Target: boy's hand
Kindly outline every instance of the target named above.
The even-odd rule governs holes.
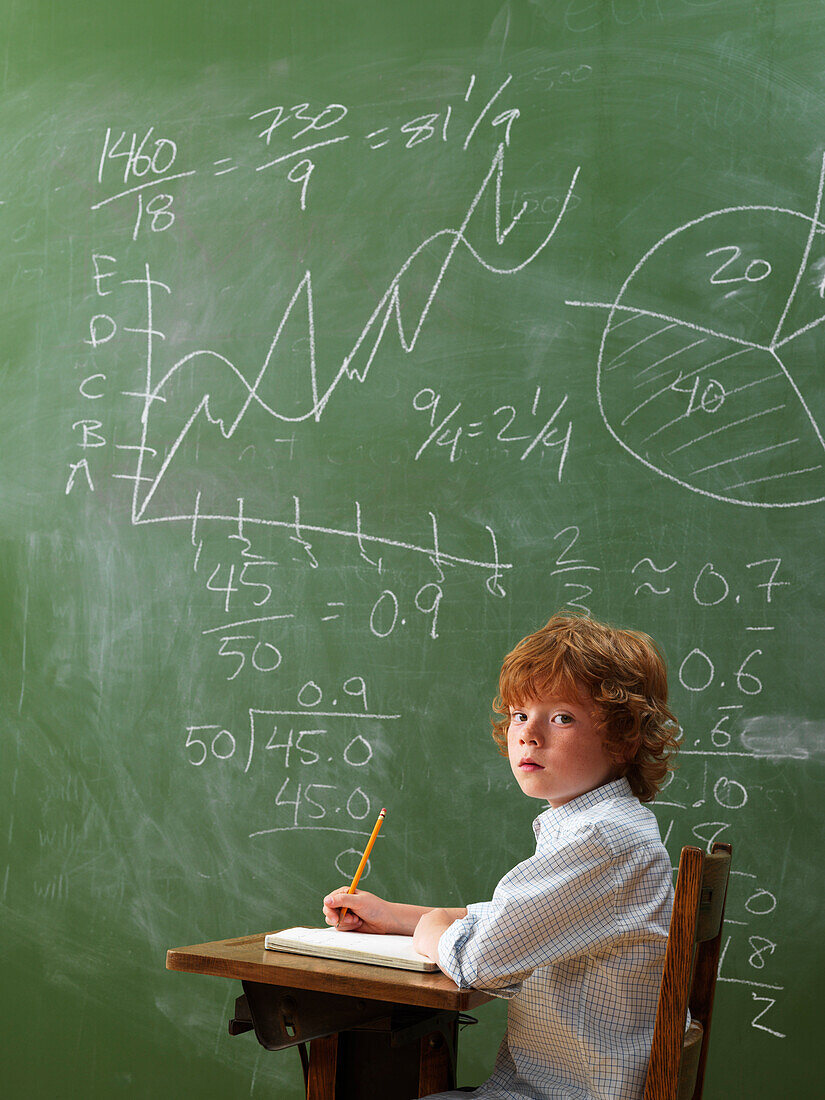
[[[413,936],[413,945],[416,951],[433,961],[438,963],[438,942],[444,931],[454,923],[456,916],[444,908],[435,908],[423,915],[417,923]]]
[[[346,887],[342,887],[324,897],[323,908],[326,924],[337,926],[343,931],[355,931],[377,934],[384,934],[398,931],[393,918],[393,906],[379,897],[368,892],[357,890],[351,895]],[[347,912],[339,926],[340,910],[347,908]]]

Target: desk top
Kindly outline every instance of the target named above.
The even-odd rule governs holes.
[[[425,973],[265,950],[264,944],[265,933],[173,949],[167,952],[167,969],[340,994],[367,999],[457,1011],[467,1010],[492,999],[487,993],[474,990],[459,990],[453,981],[441,972]]]

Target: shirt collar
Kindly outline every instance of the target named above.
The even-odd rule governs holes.
[[[537,838],[542,827],[546,825],[551,826],[566,818],[593,806],[606,799],[629,797],[633,795],[628,779],[624,776],[604,784],[575,798],[559,807],[549,807],[536,818],[533,823],[534,832]]]

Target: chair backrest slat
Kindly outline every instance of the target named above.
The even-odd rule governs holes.
[[[679,1069],[679,1082],[677,1096],[677,1100],[692,1100],[697,1075],[703,1046],[704,1030],[698,1022],[692,1021],[684,1039],[681,1063]]]
[[[709,936],[698,944],[689,1004],[692,1017],[703,1024],[704,1034],[692,1100],[701,1100],[705,1069],[708,1053],[710,1030],[721,944],[726,895],[730,869],[732,849],[730,844],[718,842],[713,845],[711,854],[706,857],[706,876],[707,888],[712,894],[708,902],[707,929]],[[700,911],[697,930],[702,924],[703,918]]]
[[[727,886],[731,857],[730,845],[715,843],[709,856],[697,847],[682,848],[654,1031],[651,1054],[643,1100],[701,1100]],[[695,1024],[685,1030],[688,1006]]]
[[[701,894],[696,933],[696,941],[701,943],[715,937],[719,932],[724,906],[730,861],[730,852],[716,850],[705,857]]]

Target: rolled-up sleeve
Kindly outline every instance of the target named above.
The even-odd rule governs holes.
[[[555,838],[503,877],[489,902],[468,905],[467,916],[453,923],[441,936],[438,945],[439,966],[462,988],[478,988],[504,998],[515,996],[525,978],[538,967],[600,949],[614,937],[617,882],[613,855],[599,828],[591,826]]]

